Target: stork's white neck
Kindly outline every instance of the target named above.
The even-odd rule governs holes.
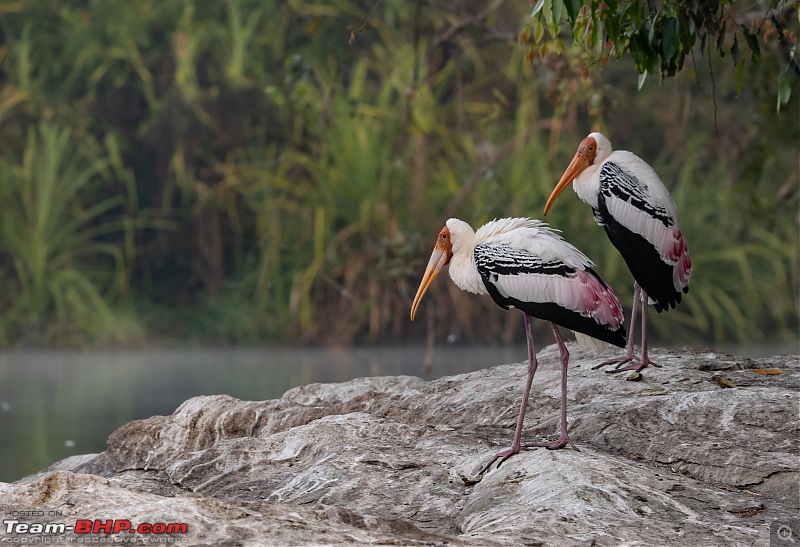
[[[488,294],[474,262],[474,249],[477,244],[475,232],[468,224],[458,219],[449,219],[446,224],[451,235],[452,257],[449,263],[449,274],[452,280],[460,289],[477,294]]]
[[[573,183],[573,189],[580,198],[594,209],[598,209],[599,179],[599,165],[595,164],[590,166],[577,177]]]

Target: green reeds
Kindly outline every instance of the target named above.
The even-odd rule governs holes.
[[[46,333],[51,327],[79,337],[110,319],[111,314],[99,286],[126,285],[123,249],[103,241],[103,236],[123,228],[118,222],[104,220],[105,214],[124,203],[121,196],[89,200],[85,196],[100,175],[108,171],[111,162],[95,150],[73,143],[70,130],[47,121],[29,130],[23,156],[18,164],[7,158],[0,161],[0,198],[5,205],[0,226],[0,251],[7,256],[12,267],[9,288],[13,291],[9,308],[2,316],[2,332],[9,342],[19,335],[38,343],[47,339]]]

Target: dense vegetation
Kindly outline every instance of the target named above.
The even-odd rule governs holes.
[[[625,0],[537,0],[531,14],[531,20],[520,36],[522,44],[534,43],[528,46],[527,58],[532,58],[543,49],[563,49],[561,26],[566,23],[585,63],[606,63],[610,56],[618,60],[628,53],[639,75],[639,89],[650,75],[658,75],[662,78],[673,76],[682,70],[689,59],[697,70],[696,52],[700,60],[706,55],[730,56],[737,68],[737,90],[742,88],[747,62],[759,62],[763,54],[778,59],[777,67],[782,68],[775,79],[778,110],[787,103],[791,95],[790,73],[800,74],[800,53],[795,26],[789,20],[797,16],[797,5],[785,0],[761,0],[747,4],[734,0],[721,0],[714,2],[687,2],[683,0],[666,0],[656,3]]]
[[[0,345],[134,344],[154,338],[215,343],[384,341],[450,335],[475,341],[520,336],[519,317],[497,310],[489,300],[462,294],[449,283],[437,283],[417,324],[408,322],[409,304],[438,231],[450,215],[477,224],[501,215],[542,216],[542,205],[582,137],[592,129],[602,129],[618,147],[633,150],[655,166],[677,201],[695,267],[691,290],[680,309],[653,318],[656,332],[677,344],[705,339],[745,341],[795,332],[798,315],[798,100],[789,101],[776,113],[776,88],[787,85],[797,98],[798,79],[777,55],[749,64],[739,93],[737,65],[727,59],[713,60],[713,73],[682,74],[659,85],[654,79],[637,92],[637,76],[611,62],[599,71],[576,45],[539,47],[531,65],[516,40],[531,11],[527,3],[495,1],[478,14],[457,3],[403,2],[366,3],[261,0],[195,1],[30,0],[3,5],[0,50]],[[593,259],[628,309],[632,278],[585,206],[574,197],[561,200],[547,219]],[[796,43],[797,19],[789,27]]]

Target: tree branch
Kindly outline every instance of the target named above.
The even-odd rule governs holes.
[[[377,9],[383,0],[376,0],[366,18],[361,25],[357,28],[353,30],[351,26],[347,28],[352,30],[347,44],[351,44],[356,40],[356,35],[361,34],[368,24]]]

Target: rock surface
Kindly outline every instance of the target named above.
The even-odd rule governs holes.
[[[44,515],[18,518],[21,522],[74,522],[78,519],[128,519],[134,523],[188,523],[188,533],[159,538],[191,545],[344,545],[359,543],[382,545],[659,545],[769,545],[771,523],[794,518],[800,510],[798,451],[800,361],[796,355],[752,360],[688,348],[677,352],[657,351],[652,355],[662,367],[646,369],[640,382],[590,369],[603,357],[570,346],[572,361],[569,379],[570,436],[581,451],[537,449],[518,454],[480,478],[476,474],[495,452],[510,444],[527,367],[522,362],[427,382],[414,377],[363,378],[340,384],[313,384],[290,390],[281,399],[258,402],[240,401],[224,395],[190,398],[170,416],[157,416],[124,425],[110,436],[106,452],[65,459],[45,471],[12,484],[0,483],[0,512],[41,511]],[[558,421],[560,369],[555,345],[539,352],[540,366],[533,386],[523,438],[532,442],[555,433]]]

